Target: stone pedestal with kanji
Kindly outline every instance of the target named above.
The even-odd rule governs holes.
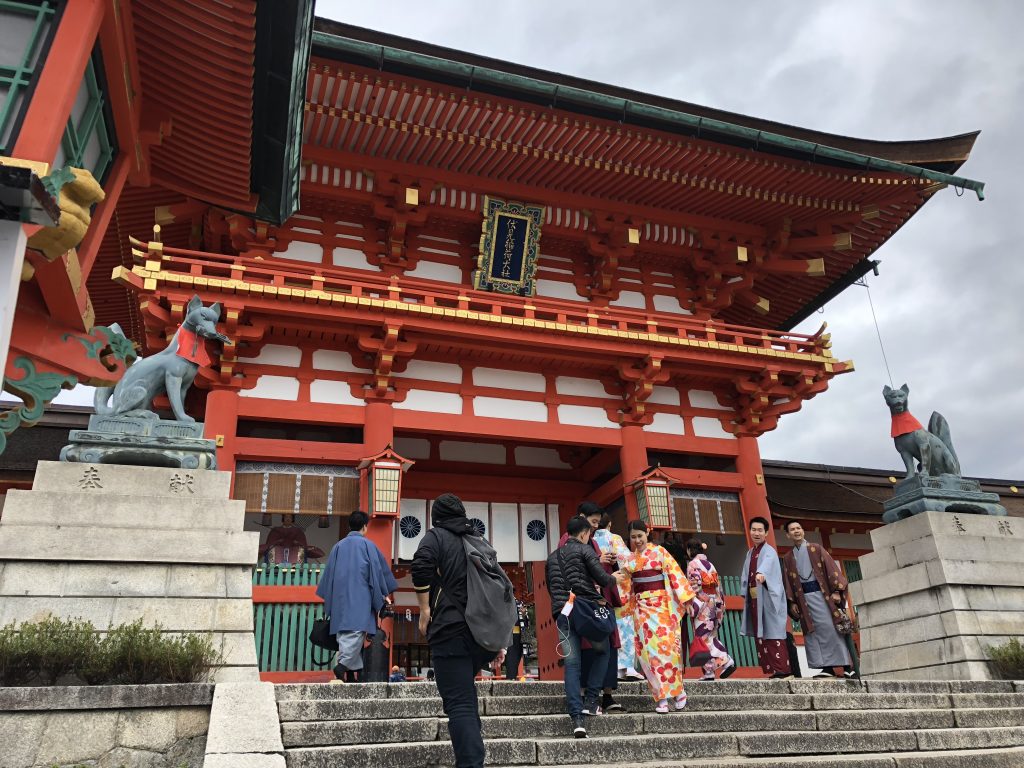
[[[862,676],[876,679],[984,680],[993,678],[987,649],[1015,637],[1024,642],[1024,520],[1011,517],[928,511],[871,531],[874,552],[860,558],[863,580],[851,585],[851,596],[857,612],[860,629]]]
[[[257,559],[259,534],[242,530],[245,502],[230,499],[230,472],[63,462],[39,462],[32,490],[9,490],[0,520],[0,626],[53,616],[88,619],[100,630],[141,619],[147,627],[159,624],[165,632],[210,633],[223,659],[212,677],[217,681],[258,679],[253,627],[251,570]]]

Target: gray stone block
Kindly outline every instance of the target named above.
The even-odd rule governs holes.
[[[198,707],[182,707],[176,709],[176,734],[179,739],[188,739],[203,736],[203,744],[205,752],[205,737],[209,730],[210,712],[209,707],[202,708]]]
[[[955,721],[956,726],[962,728],[984,728],[1014,726],[1024,726],[1024,707],[1017,708],[990,708],[958,709],[954,711]]]
[[[203,763],[203,768],[286,768],[286,758],[280,754],[207,754]]]
[[[869,680],[865,682],[868,693],[915,694],[919,693],[940,694],[946,694],[951,690],[947,681],[933,679],[928,681],[910,680],[899,680],[879,681]]]
[[[896,768],[1020,768],[1024,763],[1024,748],[1007,748],[963,751],[959,750],[945,750],[938,752],[899,754],[893,756]]]
[[[135,710],[121,710],[116,729],[118,746],[155,752],[166,752],[177,740],[177,712],[173,709]]]
[[[147,496],[159,496],[177,498],[221,500],[230,498],[231,473],[206,470],[184,470],[168,468],[39,461],[33,483],[33,490],[103,495],[137,496],[140,488],[144,488]],[[186,487],[183,493],[171,489],[171,481],[174,476],[186,474],[192,475],[191,494]],[[83,480],[83,474],[89,468],[95,469],[100,487],[95,487],[96,481]]]
[[[950,729],[923,730],[916,732],[920,750],[960,749],[1015,747],[1024,744],[1024,727],[995,727],[980,729],[966,729],[962,728]]]
[[[252,573],[249,567],[241,567],[233,565],[224,565],[226,591],[225,596],[229,598],[240,598],[251,599],[252,595]]]
[[[116,732],[119,713],[115,711],[102,711],[94,712],[70,711],[50,716],[39,743],[36,759],[37,763],[44,765],[62,765],[92,760],[116,747]]]
[[[975,693],[973,694],[953,694],[951,698],[952,706],[957,709],[966,708],[999,708],[1024,707],[1024,693]]]
[[[815,714],[811,712],[784,711],[780,712],[718,712],[712,716],[701,711],[673,713],[669,716],[654,714],[643,714],[643,733],[694,733],[709,732],[709,717],[713,717],[714,731],[723,733],[814,730],[816,726]],[[615,717],[606,719],[620,719],[617,714]]]
[[[246,531],[224,531],[213,534],[209,531],[145,530],[127,528],[39,526],[0,526],[0,560],[92,561],[97,562],[228,564],[251,565],[256,562],[260,534]]]
[[[0,762],[4,767],[19,768],[36,765],[36,755],[50,716],[46,713],[0,713],[0,742],[3,752]],[[0,695],[6,689],[0,688]]]
[[[894,710],[927,708],[932,709],[950,708],[950,696],[941,694],[915,693],[881,693],[877,694],[826,694],[813,696],[813,709],[818,710],[871,710],[875,709]]]
[[[396,720],[367,720],[312,722],[289,722],[282,725],[282,740],[285,747],[302,747],[433,741],[438,740],[439,720],[434,717]],[[444,739],[449,738],[445,732]]]
[[[206,748],[207,754],[220,753],[270,753],[283,751],[277,708],[272,683],[220,683],[215,688]],[[238,716],[244,712],[245,717]]]
[[[806,732],[782,733],[741,734],[737,737],[740,753],[744,755],[790,755],[867,752],[888,752],[909,751],[917,748],[917,732],[888,730],[863,732]]]
[[[0,711],[42,711],[87,710],[162,707],[209,707],[213,697],[213,685],[199,683],[183,684],[26,687],[0,687]]]
[[[450,742],[414,742],[405,744],[367,745],[290,749],[285,755],[288,768],[364,768],[380,766],[390,768],[424,768],[455,764]],[[486,743],[487,765],[532,765],[537,762],[536,745],[533,740],[493,740]]]
[[[145,512],[140,514],[139,500],[140,489],[136,489],[136,496],[85,495],[78,493],[59,493],[39,491],[12,491],[4,507],[3,525],[59,525],[73,527],[89,527],[100,523],[106,527],[127,528],[162,528],[170,530],[241,530],[244,525],[245,501],[222,499],[213,504],[210,499],[158,497],[145,496]]]
[[[443,717],[444,713],[440,698],[390,700],[382,699],[352,699],[332,700],[287,700],[277,703],[281,722],[304,722],[336,720],[439,717]],[[562,702],[562,710],[564,713],[564,696]]]
[[[793,679],[788,681],[789,686],[793,693],[802,694],[849,693],[864,693],[867,689],[865,680],[835,679]]]
[[[577,739],[543,740],[537,742],[537,762],[541,765],[592,765],[599,762],[632,764],[705,757],[712,757],[737,754],[737,737],[721,734],[660,734],[653,736],[634,736],[605,739]]]
[[[821,712],[817,714],[817,730],[822,731],[898,730],[911,730],[925,728],[950,728],[956,725],[952,710],[929,709],[909,710],[888,710],[863,711],[851,710],[845,711]]]
[[[564,712],[560,714],[548,715],[495,716],[482,718],[482,728],[485,739],[500,739],[565,738],[571,735],[572,729],[571,721]],[[636,714],[616,714],[612,716],[587,718],[588,732],[593,736],[613,736],[632,735],[644,732],[645,715]],[[449,740],[448,721],[445,719],[440,721],[438,736],[440,740]]]
[[[884,576],[895,571],[899,568],[895,555],[895,551],[891,546],[876,550],[860,557],[859,561],[863,578],[872,578]]]
[[[168,577],[166,585],[166,595],[170,597],[227,597],[226,580],[226,567],[221,565],[169,565],[168,570]]]
[[[275,686],[275,695],[279,702],[298,700],[315,700],[372,699],[384,699],[388,697],[389,691],[387,683],[331,684],[281,684]],[[421,696],[411,698],[423,698],[436,695],[436,685],[431,688],[414,688],[409,690],[418,690],[422,692]]]
[[[256,666],[220,666],[212,669],[210,676],[210,681],[217,684],[226,683],[247,683],[259,681],[259,672]]]
[[[965,693],[1011,693],[1014,691],[1012,681],[1002,680],[991,680],[987,681],[979,680],[954,680],[949,682],[951,692],[956,694]]]
[[[213,633],[212,638],[219,649],[222,657],[222,663],[227,666],[258,666],[258,660],[253,634],[248,632],[228,632],[226,633]]]

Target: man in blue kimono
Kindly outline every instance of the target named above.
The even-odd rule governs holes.
[[[786,637],[788,606],[779,557],[776,551],[767,541],[769,523],[764,517],[755,517],[750,520],[749,533],[753,547],[748,551],[741,574],[741,583],[744,599],[744,610],[741,626],[742,635],[756,638],[756,648],[759,662],[764,673],[773,678],[787,678],[792,676]]]
[[[333,547],[316,591],[323,601],[326,613],[330,616],[330,631],[336,634],[339,647],[337,664],[334,669],[335,677],[346,682],[358,682],[363,666],[362,652],[365,638],[377,633],[377,617],[381,608],[397,588],[397,583],[383,554],[378,547],[365,536],[369,522],[369,515],[358,510],[351,513],[349,519],[350,533]]]

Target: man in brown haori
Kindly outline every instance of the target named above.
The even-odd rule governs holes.
[[[744,611],[741,624],[741,635],[755,638],[758,659],[764,673],[773,678],[793,677],[786,640],[787,630],[787,602],[780,562],[776,550],[766,541],[770,529],[768,520],[762,517],[754,517],[750,521],[748,530],[753,547],[748,551],[741,575],[741,583],[744,599]]]
[[[794,519],[785,524],[785,531],[794,547],[783,557],[783,575],[790,616],[802,626],[808,666],[823,670],[817,677],[835,677],[835,667],[841,667],[852,673],[852,661],[845,637],[838,629],[849,620],[844,610],[848,584],[838,564],[822,546],[807,542],[802,524]]]

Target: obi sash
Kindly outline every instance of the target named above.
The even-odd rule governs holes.
[[[637,593],[659,591],[664,591],[664,575],[663,571],[655,570],[641,570],[633,573],[632,578],[632,583],[633,591]]]
[[[804,594],[808,594],[817,592],[821,591],[819,582],[815,579],[810,581],[805,582],[801,582],[801,586]]]

